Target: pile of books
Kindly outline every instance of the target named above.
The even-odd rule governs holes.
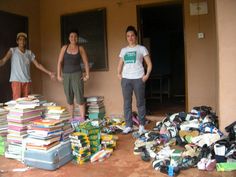
[[[2,107],[0,107],[0,155],[4,155],[5,153],[6,145],[7,143],[6,144],[7,129],[8,125],[7,124],[7,117],[8,111]],[[0,106],[2,105],[3,107],[3,104],[0,105]]]
[[[7,118],[8,110],[7,110],[2,107],[0,107],[0,136],[2,137],[6,137],[7,135],[7,129],[8,125],[7,122]]]
[[[9,143],[7,151],[5,153],[5,157],[10,158],[21,160],[23,151],[22,147],[22,143],[23,139],[27,136],[27,129],[31,122],[32,121],[42,118],[41,117],[43,109],[39,104],[39,100],[35,99],[27,98],[20,98],[16,100],[16,104],[14,106],[10,106],[9,111],[8,115],[7,113],[8,129],[7,142]]]
[[[75,105],[74,110],[74,115],[73,120],[81,122],[84,121],[85,118],[82,118],[81,115],[79,107],[79,105]]]
[[[62,120],[52,120],[44,119],[40,119],[38,120],[33,121],[33,123],[29,128],[28,132],[28,136],[25,140],[27,149],[47,150],[59,144],[63,130],[62,131],[64,124]]]
[[[106,149],[112,151],[116,148],[116,144],[118,143],[116,143],[118,139],[118,136],[115,135],[103,134],[101,136],[101,142],[103,149]]]
[[[70,113],[69,113],[65,107],[59,106],[48,106],[46,111],[45,114],[45,119],[61,120],[65,121],[69,121],[71,117]]]
[[[105,114],[104,97],[100,96],[90,96],[92,97],[87,97],[87,104],[88,116],[90,120],[102,120],[104,118]]]
[[[90,143],[88,137],[86,133],[79,132],[75,132],[70,135],[69,136],[71,143],[73,158],[74,161],[78,164],[82,164],[90,160],[91,153],[90,150]]]
[[[73,132],[74,130],[74,128],[72,127],[70,122],[71,116],[70,114],[65,107],[59,106],[48,106],[45,115],[45,119],[54,120],[58,120],[62,121],[64,125],[63,124],[62,131],[63,129],[61,141],[65,141],[69,139],[69,134]]]
[[[39,100],[40,105],[42,105],[48,102],[44,99],[43,95],[39,94],[31,94],[27,96],[29,97],[28,98],[32,99],[36,99]]]
[[[101,132],[100,127],[96,126],[93,125],[92,121],[87,121],[82,123],[76,128],[77,133],[78,132],[81,132],[86,134],[88,137],[90,144],[90,149],[92,154],[93,154],[101,150]]]

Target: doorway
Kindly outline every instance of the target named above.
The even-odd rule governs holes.
[[[185,68],[184,45],[183,18],[183,3],[165,3],[163,4],[158,4],[146,6],[138,6],[137,9],[138,19],[138,29],[140,29],[140,43],[147,47],[150,53],[153,67],[150,77],[146,84],[146,101],[147,113],[153,115],[164,115],[167,113],[173,113],[183,111],[185,111]]]
[[[16,41],[16,36],[18,32],[28,32],[28,18],[26,17],[2,11],[0,11],[0,27],[1,25],[0,32],[0,59],[2,59],[9,49],[11,47],[15,47],[17,46]],[[3,103],[8,101],[12,99],[12,96],[11,85],[9,81],[10,77],[11,65],[11,61],[9,60],[5,65],[1,67],[0,72],[0,103]]]

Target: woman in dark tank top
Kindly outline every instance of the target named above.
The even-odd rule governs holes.
[[[79,106],[81,119],[85,119],[85,110],[84,89],[84,84],[83,82],[88,80],[89,78],[89,71],[88,58],[85,50],[82,46],[78,45],[78,40],[79,36],[77,31],[74,30],[69,33],[69,44],[62,47],[59,55],[57,69],[58,73],[57,77],[60,82],[63,82],[64,90],[67,99],[67,103],[68,103],[72,118],[74,118],[74,96],[76,99],[76,101]],[[81,67],[81,63],[82,61],[85,67],[85,72],[83,75]]]

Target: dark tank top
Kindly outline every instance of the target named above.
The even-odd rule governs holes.
[[[69,73],[80,72],[81,70],[81,64],[80,66],[81,60],[81,56],[79,52],[79,48],[78,50],[78,53],[76,54],[69,54],[67,51],[68,45],[67,47],[64,54],[64,58],[63,63],[64,61],[63,68],[63,73]]]

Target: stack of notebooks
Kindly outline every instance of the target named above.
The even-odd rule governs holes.
[[[118,136],[115,135],[103,134],[101,136],[101,142],[103,149],[107,149],[113,151],[116,147],[116,141],[118,140]]]
[[[28,133],[28,137],[25,140],[27,149],[47,150],[59,144],[61,137],[61,136],[63,132],[63,128],[64,124],[62,120],[52,120],[44,119],[40,119],[38,120],[33,121],[33,123],[29,128],[27,132]]]
[[[65,121],[69,121],[71,117],[70,113],[67,111],[65,107],[59,106],[49,106],[48,105],[47,110],[45,114],[45,119],[61,120]]]
[[[31,94],[27,96],[29,97],[27,98],[33,99],[35,99],[39,100],[40,105],[42,105],[48,102],[46,100],[45,101],[43,95],[39,94]]]
[[[80,112],[79,107],[78,105],[75,105],[74,111],[74,115],[73,120],[82,121],[84,121],[84,117],[82,120]]]
[[[59,106],[48,106],[45,115],[45,119],[54,120],[59,120],[63,122],[64,126],[62,128],[63,131],[62,136],[62,141],[65,141],[69,139],[69,134],[73,132],[74,130],[71,125],[70,122],[71,115],[70,114],[66,109],[65,107]]]
[[[21,160],[22,156],[22,143],[23,139],[27,136],[27,127],[32,123],[30,122],[41,118],[42,111],[43,111],[41,106],[40,108],[39,100],[35,99],[27,98],[21,98],[16,100],[16,104],[13,106],[9,107],[9,112],[7,116],[8,126],[8,133],[7,137],[8,147],[7,151],[5,153],[5,157],[10,158]]]
[[[86,133],[78,132],[76,132],[69,135],[71,143],[72,148],[73,160],[78,164],[82,164],[90,160],[91,153],[90,150],[90,144],[89,139]]]
[[[103,119],[105,115],[104,98],[105,97],[99,96],[90,96],[92,97],[87,97],[87,104],[88,116],[90,120],[101,120]]]
[[[6,144],[7,128],[8,127],[7,122],[7,115],[8,111],[2,107],[0,107],[0,155],[4,155],[5,153]],[[1,105],[3,105],[2,103]]]
[[[7,135],[7,126],[8,128],[7,122],[7,118],[8,110],[7,110],[2,107],[0,107],[0,136],[2,137],[6,137]]]
[[[93,154],[101,150],[101,134],[100,127],[94,125],[93,122],[94,121],[88,121],[81,123],[77,128],[76,126],[76,131],[84,133],[87,135],[90,143],[90,148],[91,154]]]

